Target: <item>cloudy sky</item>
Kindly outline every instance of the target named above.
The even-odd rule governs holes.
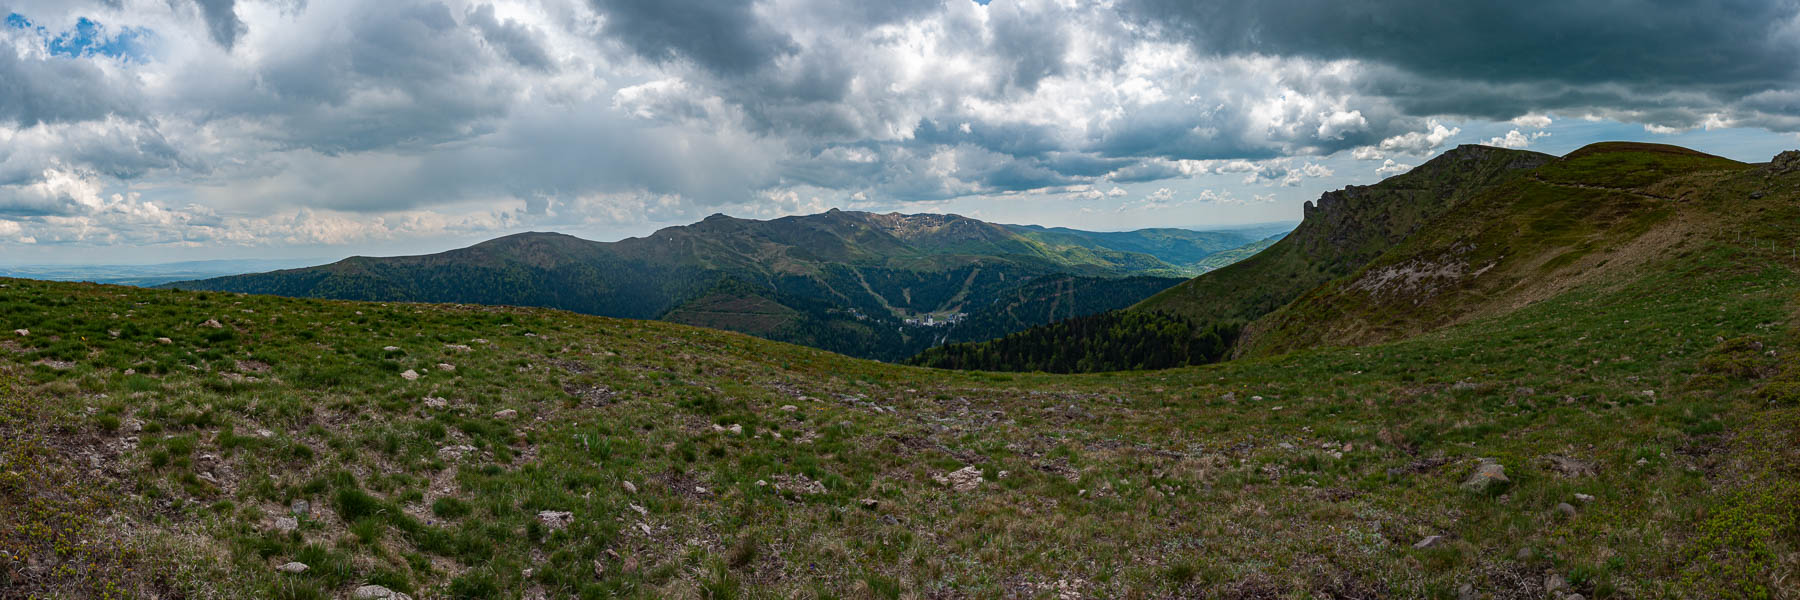
[[[1426,1],[924,0],[0,0],[0,263],[121,262],[259,257],[322,257],[438,251],[521,230],[550,230],[613,240],[719,213],[758,218],[844,209],[960,213],[986,219],[1101,229],[1296,221],[1300,204],[1326,190],[1390,176],[1460,143],[1483,143],[1559,153],[1605,139],[1660,140],[1752,162],[1800,144],[1800,4],[1793,0]]]

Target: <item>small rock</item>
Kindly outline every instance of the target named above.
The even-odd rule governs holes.
[[[879,501],[871,498],[865,498],[860,500],[861,505],[868,509],[875,509],[879,507]]]
[[[1766,196],[1766,192],[1760,190],[1753,192],[1749,195],[1750,199],[1760,199]]]
[[[1591,495],[1580,493],[1576,493],[1574,496],[1575,500],[1584,504],[1595,502],[1595,497]]]
[[[957,492],[966,492],[979,488],[984,482],[980,469],[974,466],[967,466],[956,471],[943,475],[934,475],[934,480],[943,485],[947,485]]]
[[[157,343],[163,345],[168,345],[173,343],[171,339],[166,337],[159,337],[155,339]]]
[[[199,324],[200,327],[218,329],[223,328],[223,325],[215,319],[208,319],[208,320]]]
[[[276,570],[283,573],[295,575],[305,573],[310,567],[304,563],[296,562],[288,562],[277,567]]]
[[[493,417],[497,419],[508,420],[516,418],[518,416],[518,412],[513,409],[504,409],[493,413]]]
[[[280,517],[275,519],[274,524],[275,529],[280,532],[290,532],[298,529],[298,520],[293,517]]]
[[[1577,513],[1576,507],[1568,503],[1560,503],[1555,506],[1553,510],[1560,518],[1567,519],[1575,517]]]
[[[135,369],[128,368],[122,373],[127,376],[131,375],[135,375],[136,373]]]
[[[469,346],[465,345],[455,344],[446,344],[443,346],[447,349],[462,352],[467,352],[472,350]]]
[[[384,352],[395,352],[401,350],[401,348],[394,346],[385,346],[383,349]]]
[[[1477,493],[1485,493],[1496,488],[1510,483],[1501,464],[1491,459],[1483,459],[1472,474],[1460,486],[1465,490]]]
[[[297,499],[290,504],[290,513],[296,516],[306,516],[310,514],[311,507],[309,502],[305,500]]]
[[[784,405],[779,409],[786,412],[794,412],[798,410],[797,406],[793,405]]]
[[[739,435],[743,435],[743,428],[741,424],[733,423],[728,429],[731,433]]]
[[[1585,598],[1582,594],[1576,593],[1571,593],[1563,596],[1561,600],[1585,600]]]
[[[1425,549],[1437,547],[1444,542],[1443,536],[1433,535],[1424,538],[1413,545],[1413,549]]]
[[[429,408],[446,408],[448,405],[448,400],[444,398],[428,396],[422,399],[422,403]]]
[[[436,365],[437,369],[441,371],[452,372],[456,370],[456,366],[446,363],[440,363]]]
[[[13,332],[18,336],[23,337],[31,335],[28,329],[17,329]]]
[[[621,483],[622,487],[627,493],[632,494],[636,494],[638,490],[636,485],[629,481],[622,481]]]
[[[769,485],[768,484],[766,480],[760,480],[759,478],[759,480],[755,482],[755,485],[762,487]]]
[[[267,429],[257,429],[255,432],[258,437],[265,438],[269,438],[273,436],[273,432]]]
[[[628,508],[636,512],[641,516],[647,516],[647,509],[642,506],[634,504],[628,504]]]
[[[358,588],[353,592],[352,597],[355,600],[411,600],[410,596],[403,593],[395,592],[385,587],[377,585],[365,585]]]
[[[1522,547],[1514,554],[1514,559],[1517,561],[1524,562],[1532,560],[1535,555],[1531,548],[1527,547]]]
[[[1480,595],[1472,584],[1468,583],[1463,583],[1458,590],[1458,600],[1480,600]]]
[[[1551,573],[1546,576],[1544,585],[1546,593],[1551,594],[1555,594],[1567,588],[1567,583],[1559,574]]]
[[[401,377],[406,380],[411,381],[419,379],[420,375],[415,371],[411,369],[409,369],[401,373]]]
[[[540,523],[552,530],[560,530],[565,528],[573,522],[573,516],[572,512],[564,511],[550,511],[546,510],[538,513],[537,518]]]

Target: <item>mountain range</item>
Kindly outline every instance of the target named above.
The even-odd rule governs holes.
[[[1125,307],[1279,237],[1287,227],[1275,224],[1217,231],[1167,229],[1109,232],[995,224],[956,215],[871,213],[835,210],[820,214],[759,221],[715,215],[692,225],[665,228],[645,237],[602,243],[554,233],[522,233],[439,254],[382,258],[354,257],[324,266],[170,283],[166,287],[351,300],[463,303],[550,307],[603,316],[658,319],[737,331],[863,357],[890,360],[904,358],[941,343],[986,339],[1038,324]]]

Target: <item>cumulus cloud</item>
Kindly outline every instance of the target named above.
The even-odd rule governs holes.
[[[1536,140],[1551,135],[1550,133],[1541,131],[1526,134],[1517,129],[1513,129],[1504,135],[1491,138],[1481,143],[1485,145],[1517,149],[1529,147]]]
[[[1470,131],[1509,121],[1513,130],[1486,142],[1522,148],[1545,136],[1552,117],[1613,119],[1661,133],[1730,126],[1800,131],[1797,7],[1790,2],[1727,1],[1724,7],[1525,2],[1498,7],[1475,5],[1124,0],[1105,4],[1047,0],[838,2],[831,0],[172,0],[168,1],[10,0],[19,18],[0,27],[0,217],[13,236],[48,243],[159,240],[163,243],[247,243],[258,236],[322,243],[590,223],[690,219],[723,209],[766,215],[843,204],[881,208],[1007,194],[1137,206],[1229,205],[1253,188],[1300,187],[1345,169],[1336,154],[1379,164],[1378,176],[1401,172]],[[1197,178],[1220,178],[1236,188],[1196,197]],[[1173,189],[1166,199],[1124,191]]]

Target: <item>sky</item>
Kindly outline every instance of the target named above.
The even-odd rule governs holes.
[[[719,213],[754,219],[843,210],[957,213],[997,222],[1112,230],[1297,221],[1303,203],[1331,189],[1380,181],[1459,144],[1489,144],[1561,154],[1599,140],[1637,140],[1677,144],[1753,163],[1800,144],[1800,0],[1423,1],[956,0],[0,0],[0,264],[114,263],[426,253],[522,231],[558,231],[602,241],[637,235]]]

